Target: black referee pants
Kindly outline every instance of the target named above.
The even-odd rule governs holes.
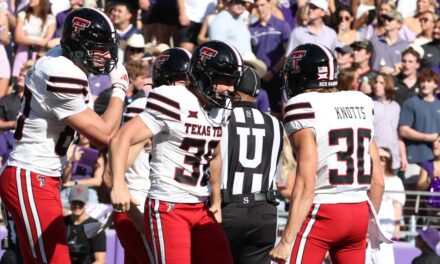
[[[221,225],[229,240],[232,254],[234,259],[234,264],[270,264],[269,252],[274,246],[276,240],[277,220],[277,206],[263,201],[242,207],[237,203],[230,203],[222,205],[222,221]]]

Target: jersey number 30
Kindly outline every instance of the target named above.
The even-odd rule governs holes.
[[[354,180],[354,172],[357,168],[357,184],[369,184],[371,181],[371,175],[365,174],[365,162],[364,158],[365,154],[365,149],[364,144],[366,140],[369,145],[371,137],[371,129],[360,128],[355,131],[349,127],[344,129],[337,129],[329,131],[329,146],[338,146],[340,143],[340,139],[345,139],[347,147],[345,151],[341,151],[337,152],[337,161],[340,162],[346,163],[346,170],[345,174],[340,174],[341,170],[330,168],[329,171],[329,179],[331,184],[338,185],[346,185],[353,184]]]

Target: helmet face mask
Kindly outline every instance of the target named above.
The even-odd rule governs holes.
[[[306,91],[321,88],[331,88],[336,87],[337,83],[336,76],[336,59],[329,49],[323,46],[314,44],[305,44],[299,46],[292,51],[287,58],[283,69],[284,83],[285,81],[284,87],[287,97],[290,98]]]
[[[216,92],[217,88],[216,86],[221,84],[224,85],[236,87],[241,78],[243,70],[243,63],[241,57],[236,49],[221,41],[208,41],[198,46],[194,51],[190,67],[190,74],[191,80],[194,86],[203,93],[213,107],[225,108],[228,99],[231,95],[224,93],[220,93]]]
[[[90,73],[97,75],[110,73],[116,65],[118,59],[117,55],[118,47],[118,41],[116,37],[116,32],[113,25],[107,16],[102,12],[96,9],[88,8],[81,8],[71,12],[66,18],[61,39],[61,45],[67,56],[76,63],[79,64]]]

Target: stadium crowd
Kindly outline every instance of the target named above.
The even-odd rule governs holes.
[[[172,47],[180,47],[192,52],[200,44],[210,40],[219,40],[234,46],[240,54],[245,64],[255,69],[260,79],[261,89],[255,101],[260,112],[269,113],[282,121],[286,99],[280,88],[284,86],[283,69],[288,54],[301,44],[312,43],[322,45],[332,51],[337,59],[338,73],[338,89],[348,91],[360,91],[371,97],[374,103],[374,132],[384,173],[386,191],[414,190],[440,192],[440,32],[439,5],[437,0],[191,0],[141,0],[137,1],[89,0],[0,0],[0,165],[7,160],[14,143],[13,134],[17,124],[16,118],[25,89],[24,80],[26,73],[44,53],[60,44],[64,20],[71,11],[83,7],[95,7],[103,10],[114,25],[119,41],[118,60],[124,64],[130,81],[126,91],[125,106],[148,95],[153,86],[152,65],[157,55]],[[65,215],[73,213],[71,189],[79,185],[86,186],[87,198],[81,198],[82,206],[88,203],[110,203],[110,197],[104,185],[105,168],[108,161],[106,149],[97,149],[85,136],[79,135],[67,151],[67,163],[63,171],[61,196]],[[403,194],[385,193],[379,219],[385,223],[386,230],[393,239],[400,239],[400,225],[405,198]],[[100,116],[104,113],[111,98],[111,79],[108,75],[90,74],[89,85],[93,100],[88,103]],[[423,207],[440,208],[439,197],[432,196]],[[346,117],[358,114],[356,109],[342,109],[341,116]]]

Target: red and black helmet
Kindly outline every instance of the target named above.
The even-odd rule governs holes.
[[[69,13],[65,20],[60,42],[62,48],[67,56],[76,63],[83,65],[87,71],[96,75],[103,74],[109,74],[116,64],[118,59],[117,55],[118,51],[118,41],[116,35],[116,31],[110,19],[100,10],[91,8],[80,8]],[[108,61],[96,63],[96,59],[93,53],[97,51],[101,53],[109,52],[111,57]]]
[[[285,80],[285,87],[288,98],[289,98],[304,92],[306,90],[320,88],[331,88],[336,87],[337,83],[337,65],[336,58],[329,49],[321,45],[313,44],[304,44],[295,48],[288,56],[285,63],[283,73]]]
[[[153,63],[152,78],[153,83],[153,87],[157,87],[163,85],[170,85],[179,79],[187,78],[191,56],[190,52],[182,48],[171,48],[164,51],[158,55],[155,59]]]
[[[196,47],[193,53],[190,66],[190,73],[191,81],[196,88],[203,92],[206,97],[217,107],[224,107],[226,102],[225,98],[220,99],[215,96],[215,89],[214,85],[216,80],[223,78],[230,78],[235,79],[235,83],[234,87],[236,87],[240,80],[243,70],[243,64],[242,59],[238,51],[233,47],[221,41],[216,41],[208,41]]]

